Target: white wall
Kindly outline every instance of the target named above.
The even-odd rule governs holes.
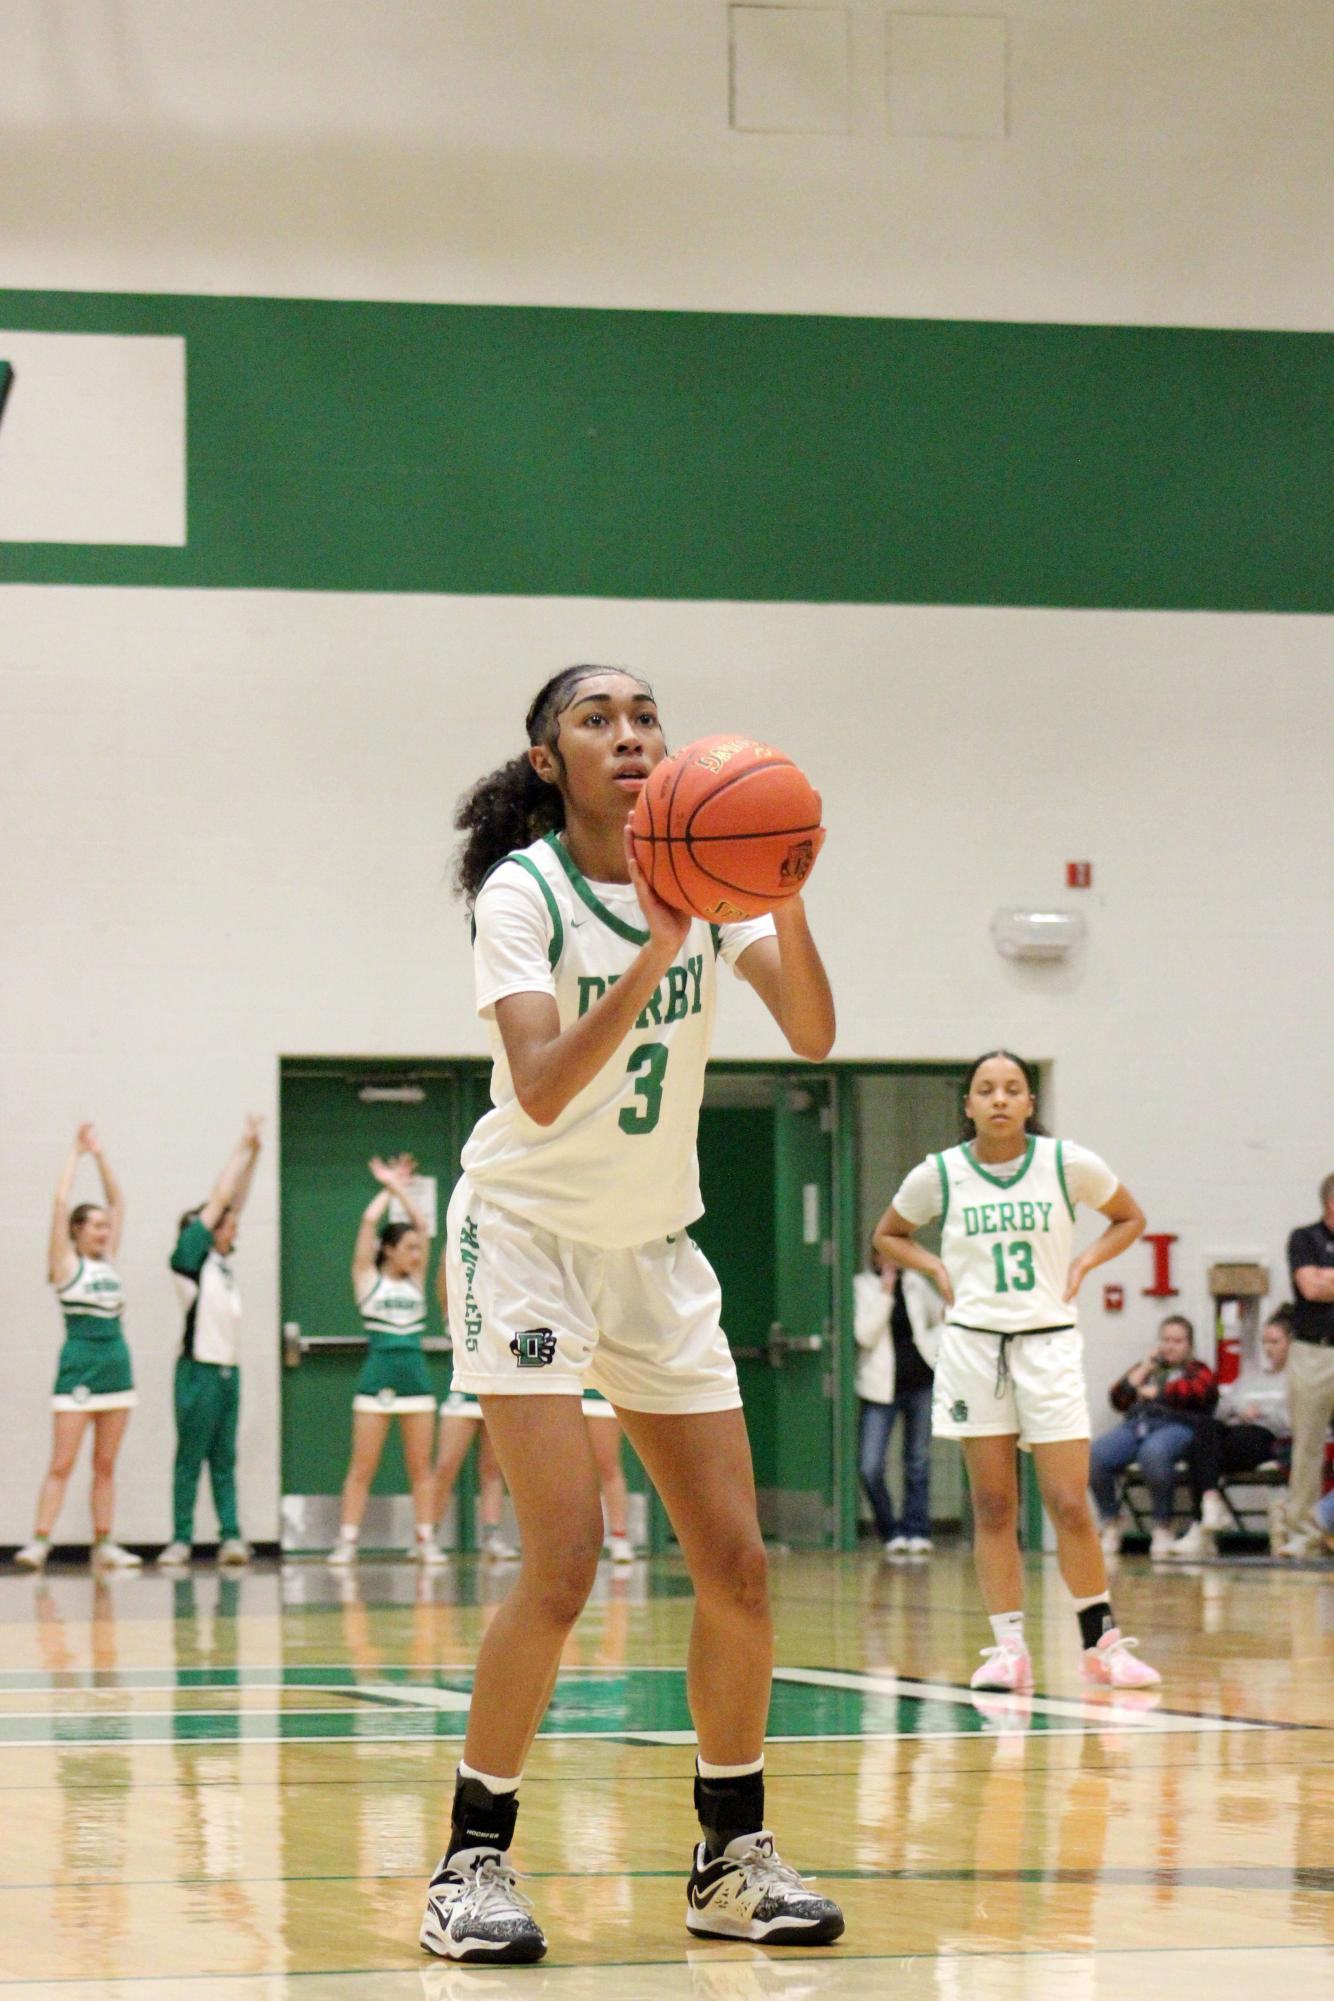
[[[944,0],[937,11],[1007,18],[1006,138],[895,137],[889,132],[887,17],[932,12],[929,0],[849,4],[848,132],[747,134],[729,128],[729,16],[724,0],[152,0],[0,0],[0,272],[18,286],[1301,328],[1330,325],[1334,200],[1329,141],[1334,12],[1327,0]]]
[[[577,656],[636,662],[654,678],[675,740],[730,726],[778,736],[823,788],[831,833],[809,896],[838,992],[843,1056],[957,1059],[1001,1039],[1053,1062],[1059,1127],[1107,1154],[1161,1228],[1179,1230],[1184,1307],[1199,1311],[1210,1253],[1262,1251],[1280,1274],[1285,1231],[1315,1213],[1315,1181],[1334,1165],[1328,1129],[1334,1066],[1324,1003],[1334,965],[1323,882],[1334,840],[1326,707],[1334,621],[1193,616],[26,589],[7,593],[3,723],[14,769],[4,794],[0,1043],[0,1406],[5,1412],[0,1542],[25,1532],[43,1460],[58,1317],[41,1277],[49,1189],[77,1119],[98,1117],[130,1197],[124,1264],[143,1403],[126,1444],[124,1533],[165,1534],[171,1363],[179,1322],[164,1264],[174,1214],[205,1189],[245,1108],[275,1111],[279,1053],[480,1053],[463,928],[443,884],[452,802],[470,780],[514,748],[531,688],[555,665]],[[243,1445],[250,1532],[274,1533],[277,1479],[276,1188],[269,1150],[242,1246],[248,1374]],[[1093,859],[1089,946],[1071,970],[1019,969],[996,957],[986,927],[997,904],[1058,895],[1067,858]],[[1150,1319],[1147,1257],[1136,1252],[1123,1268],[1133,1310],[1119,1324],[1087,1311],[1095,1382],[1142,1347]],[[776,1032],[742,990],[722,1013],[719,1054],[777,1054]]]

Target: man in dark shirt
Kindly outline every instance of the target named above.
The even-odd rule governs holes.
[[[1321,1493],[1324,1450],[1334,1409],[1334,1177],[1332,1173],[1321,1183],[1322,1216],[1315,1224],[1294,1230],[1287,1245],[1294,1292],[1294,1316],[1288,1366],[1290,1404],[1293,1432],[1292,1463],[1285,1514],[1288,1537],[1279,1554],[1300,1558],[1321,1548],[1320,1530],[1312,1517]]]

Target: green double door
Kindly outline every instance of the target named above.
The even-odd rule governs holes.
[[[328,1547],[336,1534],[337,1502],[350,1451],[352,1389],[367,1352],[349,1272],[360,1216],[378,1189],[367,1168],[372,1156],[415,1155],[422,1193],[437,1216],[425,1281],[428,1300],[426,1347],[433,1384],[442,1395],[449,1381],[449,1356],[435,1287],[447,1202],[457,1177],[460,1145],[477,1114],[481,1080],[455,1065],[338,1065],[314,1061],[285,1063],[280,1090],[280,1267],[283,1362],[281,1444],[283,1546],[296,1550]],[[391,1426],[366,1518],[365,1541],[395,1546],[411,1540],[406,1507],[392,1504],[408,1490],[397,1426]]]
[[[802,1546],[833,1546],[846,1537],[849,1521],[847,1428],[851,1391],[845,1383],[837,1292],[846,1263],[839,1240],[838,1078],[831,1072],[719,1065],[710,1070],[701,1122],[700,1155],[706,1215],[692,1230],[723,1281],[724,1324],[738,1361],[766,1534]],[[284,1063],[280,1098],[283,1541],[292,1550],[327,1548],[336,1534],[337,1503],[350,1445],[352,1389],[366,1351],[349,1275],[359,1215],[377,1190],[366,1165],[372,1156],[412,1152],[434,1202],[437,1224],[428,1273],[428,1361],[438,1391],[446,1388],[450,1368],[435,1286],[445,1215],[463,1143],[487,1103],[488,1066],[474,1062],[360,1063],[308,1059]],[[403,1546],[411,1537],[397,1427],[392,1427],[363,1531],[367,1545]],[[646,1520],[652,1546],[667,1542],[667,1525],[650,1499]],[[467,1533],[473,1491],[471,1469],[460,1486],[461,1527]],[[626,1450],[632,1491],[646,1487],[640,1467]]]
[[[739,1370],[752,1447],[762,1528],[767,1536],[802,1547],[840,1547],[853,1531],[855,1499],[848,1484],[851,1397],[840,1295],[848,1265],[845,1136],[838,1075],[800,1068],[765,1070],[720,1065],[710,1070],[701,1117],[699,1147],[705,1215],[691,1230],[719,1273],[723,1291],[723,1319]]]

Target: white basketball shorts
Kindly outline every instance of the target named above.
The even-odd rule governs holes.
[[[612,1405],[635,1411],[690,1414],[738,1408],[741,1402],[735,1365],[721,1325],[721,1290],[709,1262],[685,1231],[632,1248],[605,1249],[556,1237],[504,1211],[481,1196],[464,1175],[456,1186],[447,1215],[447,1286],[454,1365],[452,1387],[471,1395],[582,1394],[596,1388]]]
[[[1083,1338],[1078,1329],[1016,1336],[1006,1342],[1006,1369],[999,1371],[1000,1335],[962,1329],[946,1322],[936,1362],[932,1408],[932,1429],[935,1436],[956,1438],[1017,1434],[1021,1447],[1089,1438],[1091,1433],[1083,1364]]]

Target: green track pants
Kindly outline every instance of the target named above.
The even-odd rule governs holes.
[[[203,1363],[183,1355],[176,1360],[174,1398],[178,1442],[173,1477],[174,1538],[188,1545],[192,1543],[197,1490],[203,1465],[208,1464],[221,1539],[239,1539],[235,1470],[240,1394],[240,1369]]]

